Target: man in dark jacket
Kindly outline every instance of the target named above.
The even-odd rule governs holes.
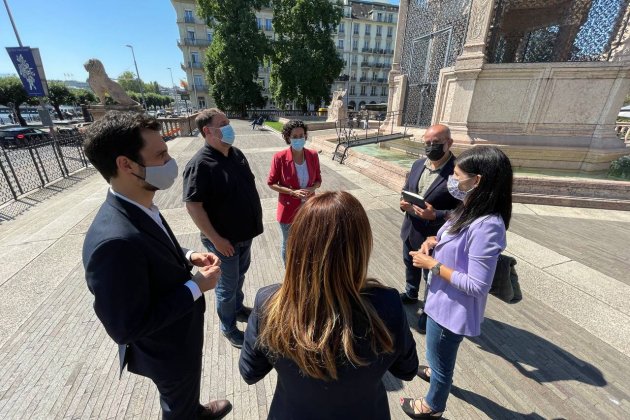
[[[419,159],[413,164],[403,190],[418,194],[424,198],[426,207],[422,208],[408,202],[401,198],[400,207],[405,214],[401,230],[401,238],[403,242],[403,258],[406,269],[406,282],[405,291],[400,294],[402,302],[408,304],[418,302],[418,295],[423,270],[413,266],[409,251],[417,251],[427,237],[436,235],[440,227],[445,223],[448,212],[456,207],[459,202],[448,192],[447,185],[448,177],[453,174],[455,157],[450,151],[453,141],[448,126],[438,124],[428,128],[423,137],[426,158]],[[428,273],[424,273],[425,281]]]
[[[94,296],[94,310],[111,338],[119,345],[120,371],[126,366],[129,371],[149,378],[157,385],[164,419],[221,419],[231,411],[231,403],[226,400],[213,401],[203,407],[199,402],[204,330],[205,292],[214,288],[221,273],[220,262],[214,254],[183,250],[153,201],[156,190],[169,188],[178,176],[177,166],[160,134],[160,122],[141,114],[113,112],[107,114],[89,128],[85,145],[86,156],[110,185],[105,202],[101,207],[87,233],[83,248],[83,260],[88,288]],[[192,263],[200,269],[195,275],[190,274]]]

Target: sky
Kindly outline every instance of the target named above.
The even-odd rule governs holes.
[[[117,78],[123,71],[135,71],[131,50],[124,45],[133,45],[140,76],[146,82],[156,81],[163,86],[171,86],[171,79],[168,67],[172,69],[174,83],[179,85],[179,80],[185,79],[185,73],[180,66],[183,60],[181,50],[176,46],[179,34],[176,22],[176,14],[170,0],[7,0],[23,45],[39,48],[47,80],[86,80],[88,75],[82,65],[90,58],[96,58],[102,61],[110,78]],[[4,47],[18,47],[17,41],[3,2],[0,2],[0,41],[3,51],[0,51],[0,75],[17,73]],[[398,5],[399,1],[390,0],[389,3]]]

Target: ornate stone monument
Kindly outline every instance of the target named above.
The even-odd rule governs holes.
[[[109,78],[100,60],[96,59],[90,59],[84,64],[84,68],[88,71],[89,76],[87,81],[91,88],[99,99],[99,105],[94,105],[88,106],[88,110],[92,114],[94,121],[102,118],[105,113],[112,110],[142,112],[143,110],[139,103],[130,98],[120,85]],[[107,94],[116,104],[106,104]]]
[[[346,94],[347,90],[342,90],[338,91],[334,91],[332,97],[331,103],[328,107],[328,111],[327,122],[347,121],[348,117],[347,107],[345,105],[343,98]]]
[[[481,143],[501,145],[516,167],[593,172],[607,170],[611,161],[630,152],[615,131],[616,116],[630,88],[629,1],[557,0],[401,0],[393,69],[390,73],[389,111],[402,111],[395,124],[413,127],[419,136],[429,124],[442,123],[450,125],[455,141],[455,152]]]

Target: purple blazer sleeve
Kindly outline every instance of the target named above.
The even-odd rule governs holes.
[[[466,273],[454,271],[451,277],[451,284],[456,288],[469,295],[477,297],[486,295],[489,291],[492,284],[498,258],[499,255],[506,246],[506,236],[504,224],[500,217],[492,217],[470,227],[466,239],[466,246],[468,258],[468,269]]]

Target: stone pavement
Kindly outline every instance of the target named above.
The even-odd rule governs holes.
[[[482,336],[464,341],[460,350],[452,393],[445,416],[450,419],[507,418],[630,418],[630,299],[629,268],[630,213],[516,204],[508,251],[516,257],[524,301],[510,306],[490,296]],[[125,373],[118,380],[116,348],[92,311],[92,298],[85,284],[80,254],[84,233],[105,196],[107,185],[99,175],[87,172],[56,192],[54,187],[0,210],[0,377],[0,419],[114,419],[159,419],[158,393],[148,379]],[[404,277],[399,232],[402,216],[398,208],[398,192],[383,186],[321,154],[323,189],[345,189],[360,198],[369,214],[375,241],[369,273],[392,287],[401,288]],[[202,394],[204,399],[229,398],[235,406],[228,419],[265,419],[275,386],[275,374],[250,387],[239,378],[238,352],[219,334],[213,292],[207,294],[206,332]],[[265,233],[254,241],[252,265],[245,286],[246,303],[251,304],[257,288],[281,281],[280,232],[275,219],[276,194],[264,184],[273,153],[287,146],[271,131],[252,131],[246,122],[236,122],[236,145],[244,150],[256,175],[264,210]],[[181,202],[181,178],[169,191],[159,193],[156,201],[183,246],[201,249],[198,235]],[[422,396],[428,386],[418,378],[408,384],[386,375],[385,380],[393,419],[406,418],[397,406],[400,396]],[[180,138],[169,142],[170,151],[182,168],[201,144],[201,138]],[[420,359],[424,362],[424,337],[414,332]],[[408,314],[412,328],[416,323],[418,307],[409,307]]]

